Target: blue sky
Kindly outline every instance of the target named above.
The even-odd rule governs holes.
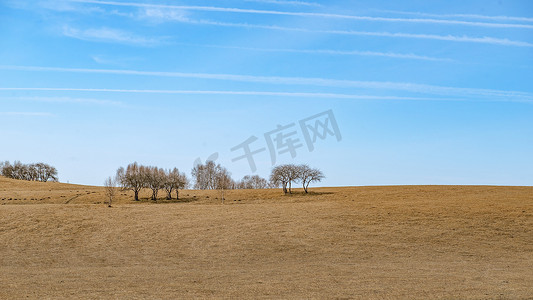
[[[244,149],[229,150],[255,136],[251,151],[266,149],[254,155],[256,174],[267,177],[273,165],[265,134],[282,126],[280,144],[274,143],[276,163],[306,163],[323,170],[327,177],[321,185],[461,184],[533,185],[533,1],[287,1],[282,0],[150,1],[30,1],[0,0],[0,160],[50,163],[58,168],[61,182],[99,185],[119,167],[134,161],[166,168],[177,167],[189,174],[194,162],[218,154],[216,162],[226,166],[237,180],[252,172],[247,159],[233,160],[244,154]],[[325,135],[316,137],[313,152],[308,149],[299,121],[330,111],[341,134],[332,131],[332,118],[319,120],[317,129],[329,128]],[[285,146],[295,141],[294,158]]]

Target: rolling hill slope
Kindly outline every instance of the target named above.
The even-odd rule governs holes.
[[[412,186],[317,188],[309,195],[302,194],[300,189],[295,195],[283,196],[280,190],[252,190],[230,191],[222,205],[217,191],[183,191],[183,200],[172,203],[159,199],[157,204],[147,200],[135,203],[130,192],[124,192],[112,209],[103,205],[103,188],[53,183],[16,182],[0,177],[0,199],[8,197],[13,200],[0,200],[0,298],[317,298],[411,298],[528,298],[533,292],[533,187],[446,186]]]

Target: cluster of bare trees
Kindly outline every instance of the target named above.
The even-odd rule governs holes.
[[[194,189],[216,189],[220,190],[233,189],[263,189],[272,187],[267,180],[257,175],[246,175],[239,181],[235,181],[231,176],[227,169],[219,164],[216,164],[212,161],[208,161],[204,164],[198,164],[193,168],[191,173],[194,180]]]
[[[212,190],[220,190],[224,201],[224,191],[231,189],[260,189],[282,187],[285,193],[292,193],[292,184],[301,183],[304,190],[307,194],[309,185],[313,182],[319,182],[326,176],[318,169],[312,168],[305,164],[299,165],[289,164],[277,166],[273,168],[269,181],[257,175],[246,175],[239,181],[233,180],[227,168],[208,160],[205,164],[197,164],[191,171],[195,189]],[[159,191],[164,191],[168,200],[172,199],[173,191],[176,195],[176,199],[179,199],[179,190],[188,188],[189,182],[187,176],[176,168],[167,170],[152,166],[143,166],[135,162],[130,164],[125,168],[121,167],[117,170],[115,178],[108,178],[104,183],[110,206],[116,191],[115,186],[119,185],[122,189],[134,191],[134,200],[139,201],[139,192],[143,189],[150,189],[152,193],[151,200],[157,200]]]
[[[292,183],[301,183],[305,192],[308,193],[308,187],[311,182],[319,182],[326,177],[324,175],[320,169],[312,168],[305,164],[300,165],[288,164],[275,166],[272,171],[270,176],[270,180],[271,184],[279,187],[280,186],[282,187],[284,193],[292,193]]]
[[[291,164],[280,165],[273,168],[269,181],[257,175],[246,175],[239,182],[232,179],[227,169],[218,164],[216,164],[212,161],[208,161],[204,164],[198,164],[193,168],[191,173],[194,180],[194,189],[217,189],[221,190],[232,189],[261,189],[281,187],[283,188],[284,193],[292,193],[292,184],[301,183],[305,193],[308,193],[308,188],[311,182],[320,182],[325,177],[321,170],[310,167],[306,164],[297,165]]]
[[[140,165],[136,162],[135,162],[128,165],[126,169],[122,167],[119,168],[116,173],[116,181],[124,190],[132,190],[136,201],[139,201],[139,193],[141,190],[146,188],[152,191],[151,200],[157,200],[158,192],[163,189],[166,193],[166,199],[172,199],[172,193],[176,192],[176,199],[179,199],[179,190],[187,188],[189,185],[189,181],[185,173],[181,173],[177,168],[166,170],[157,167]],[[106,186],[113,184],[107,180],[106,181]]]
[[[198,164],[192,169],[191,174],[194,180],[194,189],[232,189],[234,185],[234,182],[230,174],[227,169],[223,167],[219,164],[217,165],[212,161],[208,161],[204,164]]]
[[[257,175],[249,176],[251,175],[246,175],[240,181],[236,183],[238,189],[263,189],[270,188],[272,187],[269,182],[265,179]]]
[[[58,181],[58,172],[56,168],[47,164],[43,163],[22,164],[20,161],[15,161],[12,165],[9,161],[5,161],[0,163],[0,174],[8,178],[16,179],[20,180],[37,181],[43,182],[52,181]]]

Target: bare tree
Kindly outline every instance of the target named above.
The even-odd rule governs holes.
[[[288,170],[287,165],[281,165],[274,167],[271,172],[270,179],[271,184],[275,186],[281,186],[285,195],[288,192],[287,187],[287,185],[289,181],[289,174]]]
[[[269,185],[267,180],[257,175],[247,175],[242,178],[240,182],[238,182],[237,187],[240,189],[263,189],[268,188]]]
[[[268,181],[264,178],[261,177],[257,175],[253,175],[255,176],[252,176],[252,180],[254,188],[255,189],[264,189],[268,188]]]
[[[225,197],[225,190],[232,188],[234,186],[234,182],[230,174],[227,170],[227,169],[218,165],[218,167],[216,171],[216,188],[220,190],[221,192],[221,199],[222,203],[224,203]]]
[[[40,181],[45,182],[47,182],[49,180],[56,182],[58,181],[57,173],[58,173],[56,168],[52,166],[42,163],[40,163],[39,166],[41,168],[41,172]]]
[[[281,187],[281,184],[280,183],[276,183],[269,180],[267,183],[267,188],[270,189],[276,189]]]
[[[146,186],[152,190],[152,195],[151,199],[155,201],[157,200],[158,191],[164,188],[166,179],[165,180],[166,175],[164,170],[153,166],[149,166],[151,167],[145,167],[145,174]]]
[[[109,200],[108,205],[108,207],[111,207],[113,199],[116,194],[117,190],[116,189],[116,180],[111,177],[109,177],[105,180],[104,185],[105,189],[105,193]]]
[[[250,179],[250,175],[245,175],[241,180],[237,182],[237,188],[240,189],[251,189]]]
[[[14,179],[21,180],[25,180],[24,176],[25,170],[25,166],[19,161],[14,161],[13,165],[12,178]]]
[[[48,177],[50,176],[52,180],[54,180],[54,176],[57,171],[56,171],[49,166],[43,163],[38,163],[36,166],[39,180],[42,181],[46,182]]]
[[[191,172],[192,176],[195,181],[194,187],[197,189],[219,189],[219,184],[220,184],[219,180],[220,174],[226,170],[220,164],[216,164],[212,161],[208,161],[204,164],[199,164],[194,167]]]
[[[38,172],[37,168],[37,164],[31,164],[27,165],[27,172],[26,180],[32,181],[36,181],[39,180]]]
[[[290,164],[286,165],[286,173],[287,171],[289,189],[289,193],[292,193],[292,185],[293,181],[295,183],[300,180],[300,168],[297,166],[293,164]]]
[[[167,194],[166,199],[171,201],[172,197],[172,193],[176,186],[176,182],[178,181],[179,177],[179,172],[177,168],[172,169],[174,170],[170,170],[166,171],[164,181],[164,188]]]
[[[197,189],[208,189],[209,183],[208,177],[207,164],[206,165],[202,164],[198,164],[194,166],[195,167],[191,170],[191,174],[194,180],[194,188]]]
[[[139,201],[139,193],[146,185],[145,174],[144,167],[137,164],[137,161],[128,165],[126,170],[121,166],[117,171],[116,177],[123,189],[130,190],[134,191],[134,197],[135,201]]]
[[[308,165],[304,164],[298,166],[300,170],[300,179],[302,183],[305,193],[308,193],[308,187],[311,182],[319,182],[326,177],[324,175],[319,169],[310,168]]]
[[[190,185],[189,180],[185,173],[181,172],[183,173],[179,173],[179,184],[175,190],[176,192],[176,199],[179,200],[179,190],[182,189],[187,189],[189,186]]]
[[[176,199],[179,200],[179,190],[187,188],[189,184],[188,179],[184,173],[180,173],[178,169],[174,168],[173,170],[167,170],[165,177],[164,188],[167,194],[167,200],[172,199],[172,192],[176,190]]]
[[[235,188],[236,184],[227,169],[223,167],[219,164],[216,164],[212,161],[208,161],[204,164],[198,164],[192,169],[191,173],[195,182],[194,187],[198,189],[216,189],[220,190],[222,202],[224,201],[225,195],[225,190]]]
[[[4,176],[8,178],[13,178],[13,166],[11,165],[9,161],[6,161],[2,163],[2,167],[1,172],[2,176]]]

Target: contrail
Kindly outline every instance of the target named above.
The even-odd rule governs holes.
[[[290,5],[311,6],[315,6],[319,7],[323,5],[316,3],[312,2],[294,1],[271,0],[245,0],[243,1],[250,2],[266,3],[273,4],[286,5]]]
[[[64,91],[87,92],[100,92],[123,93],[141,93],[164,94],[177,94],[200,95],[235,95],[258,96],[276,96],[325,98],[351,99],[386,100],[448,100],[444,98],[433,98],[411,97],[361,95],[330,93],[289,92],[248,91],[231,91],[209,90],[165,90],[143,89],[113,89],[91,88],[61,88],[39,87],[18,87],[14,88],[8,87],[0,87],[0,91]]]
[[[473,14],[437,14],[417,12],[402,11],[388,10],[376,10],[380,12],[399,14],[410,15],[443,18],[461,18],[480,19],[498,21],[526,22],[533,22],[533,18],[524,17],[508,16],[496,16]]]
[[[211,45],[207,44],[199,44],[179,43],[179,45],[216,48],[244,50],[264,52],[281,52],[292,53],[315,54],[335,55],[358,56],[370,56],[394,58],[420,60],[430,61],[453,62],[453,59],[431,57],[413,54],[386,52],[363,51],[355,50],[340,50],[318,49],[287,49],[265,48],[242,47],[238,46]]]
[[[473,99],[449,98],[421,97],[380,96],[370,95],[340,94],[341,93],[320,93],[298,92],[276,92],[254,91],[231,91],[209,90],[165,90],[143,89],[113,89],[91,88],[63,88],[41,87],[0,87],[0,91],[47,91],[70,92],[93,92],[116,93],[130,93],[153,94],[170,94],[193,95],[224,95],[247,96],[262,96],[285,97],[310,98],[344,99],[357,100],[392,100],[415,101],[449,101],[460,102],[469,101]],[[520,102],[533,103],[533,98],[528,99],[484,99],[476,101],[493,102]],[[25,99],[31,99],[33,98],[23,97]],[[14,96],[9,99],[16,99]]]
[[[30,101],[46,102],[55,103],[92,104],[98,105],[119,106],[123,106],[124,104],[122,102],[116,101],[97,99],[80,98],[64,97],[30,97],[26,96],[20,97],[14,97],[0,97],[0,100],[12,100],[19,101],[17,100]]]
[[[53,114],[45,112],[0,112],[0,115],[9,116],[30,116],[45,117],[54,116]]]
[[[189,20],[187,21],[179,21],[194,24],[198,24],[219,26],[249,28],[255,28],[273,30],[290,31],[312,33],[334,34],[341,35],[367,36],[386,37],[401,38],[424,39],[457,42],[466,42],[488,44],[507,46],[529,47],[533,47],[533,43],[490,37],[480,37],[460,36],[446,35],[424,34],[417,34],[398,32],[395,33],[387,32],[351,31],[352,30],[313,30],[304,28],[292,27],[286,27],[271,25],[262,25],[242,23],[233,23],[210,21],[206,20],[196,21]]]
[[[325,13],[305,12],[296,12],[284,11],[266,10],[248,9],[221,7],[205,6],[170,5],[158,4],[127,2],[103,1],[95,0],[70,0],[72,2],[118,6],[142,7],[190,10],[202,11],[221,12],[259,14],[280,15],[284,15],[306,17],[320,17],[325,18],[348,19],[362,21],[392,22],[413,23],[439,24],[452,25],[458,25],[484,27],[501,28],[512,28],[533,29],[533,25],[525,24],[501,23],[495,23],[475,22],[455,20],[429,19],[415,18],[399,18],[379,17],[361,16]]]
[[[323,78],[301,77],[262,76],[207,73],[164,72],[156,71],[123,70],[113,69],[95,69],[73,68],[48,67],[28,66],[0,66],[0,69],[8,70],[29,71],[42,71],[99,74],[131,75],[146,76],[188,78],[220,80],[243,82],[252,82],[269,84],[288,85],[302,85],[319,86],[340,87],[363,88],[383,90],[397,90],[429,94],[461,96],[485,96],[511,99],[515,100],[519,98],[523,100],[529,100],[533,99],[533,94],[524,92],[487,89],[450,87],[412,83],[367,81],[345,80]]]

